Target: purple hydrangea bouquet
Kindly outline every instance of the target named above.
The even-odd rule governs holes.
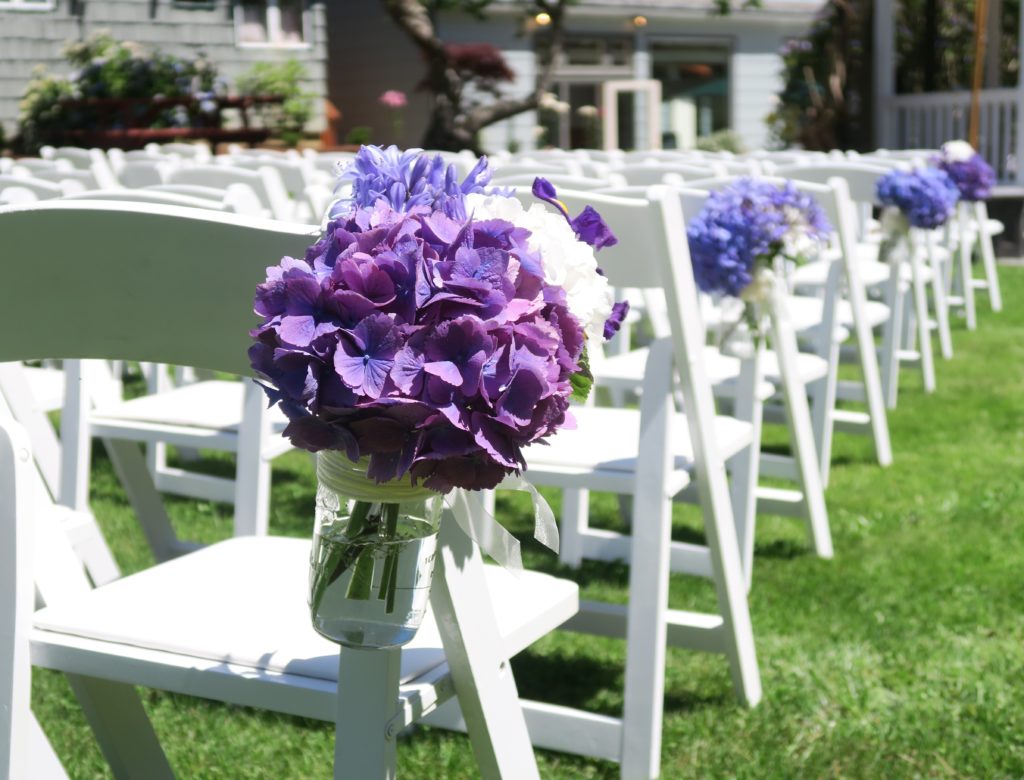
[[[987,200],[996,181],[995,171],[967,141],[957,140],[944,143],[938,155],[933,158],[933,163],[948,175],[958,189],[961,200],[970,202]]]
[[[957,186],[946,172],[937,168],[919,168],[909,171],[894,170],[879,179],[876,186],[877,200],[888,210],[883,216],[883,230],[888,234],[899,227],[895,218],[897,214],[912,228],[933,229],[944,225],[953,213],[960,196]],[[886,225],[892,226],[886,230]]]
[[[882,241],[879,251],[879,258],[886,262],[899,262],[910,250],[910,228],[934,229],[945,224],[954,212],[960,196],[959,190],[948,174],[940,168],[920,168],[909,171],[895,170],[880,178],[876,185],[877,200],[884,206],[881,217]]]
[[[586,362],[586,343],[614,330],[624,311],[613,303],[611,287],[598,269],[594,251],[616,240],[592,208],[574,219],[536,204],[527,210],[510,192],[489,190],[490,171],[484,157],[460,183],[454,167],[419,151],[363,147],[340,179],[352,194],[332,204],[323,236],[300,258],[284,257],[256,290],[255,311],[263,320],[252,332],[251,363],[269,397],[290,419],[284,434],[299,448],[318,453],[317,531],[312,556],[310,602],[317,631],[344,644],[382,647],[409,640],[426,604],[396,605],[397,596],[429,586],[429,569],[405,566],[399,558],[402,544],[435,532],[439,494],[490,488],[526,467],[522,449],[572,425],[570,398],[585,396],[591,382]],[[539,180],[534,189],[549,202],[557,199],[551,186]],[[342,613],[354,603],[361,612],[354,621]],[[394,630],[379,627],[393,619],[401,624]]]
[[[687,233],[696,284],[703,292],[737,298],[745,302],[744,316],[753,333],[760,333],[760,306],[766,301],[774,286],[779,264],[787,260],[800,264],[817,252],[821,244],[831,233],[831,227],[823,211],[809,194],[801,192],[791,180],[778,185],[771,181],[741,178],[724,188],[709,195],[702,210],[689,223]]]

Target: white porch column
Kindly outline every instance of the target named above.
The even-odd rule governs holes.
[[[647,142],[648,134],[648,109],[647,102],[650,98],[646,93],[636,92],[634,96],[634,114],[633,118],[635,143],[637,148],[646,150],[650,147]],[[639,80],[651,79],[652,61],[648,38],[645,33],[639,32],[635,36],[633,62],[633,78]]]
[[[875,0],[873,22],[874,62],[874,72],[873,77],[875,114],[874,119],[875,147],[888,147],[895,143],[895,119],[890,104],[895,91],[895,32],[894,17],[896,0]]]
[[[1024,180],[1024,71],[1019,69],[1016,102],[1015,140],[1014,147],[1014,181],[1020,185]],[[1024,11],[1020,15],[1018,35],[1018,44],[1024,42]]]

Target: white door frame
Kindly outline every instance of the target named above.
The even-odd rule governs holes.
[[[655,79],[606,80],[601,86],[601,100],[603,120],[603,144],[605,150],[619,149],[618,128],[618,94],[629,92],[646,95],[646,150],[661,150],[661,113],[662,87],[661,82]]]

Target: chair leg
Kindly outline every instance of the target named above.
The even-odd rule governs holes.
[[[978,223],[978,238],[987,284],[987,288],[991,309],[995,312],[1002,311],[1002,301],[992,237],[988,232],[987,221],[987,208],[982,201],[974,204],[975,216]]]
[[[179,555],[184,551],[185,545],[178,539],[160,496],[156,489],[141,450],[136,443],[124,440],[104,439],[103,443],[109,455],[116,474],[126,494],[157,561],[162,562]]]
[[[832,443],[834,428],[834,414],[838,381],[838,368],[840,360],[840,345],[834,339],[829,342],[828,353],[824,356],[828,363],[828,371],[825,377],[811,388],[812,410],[812,431],[823,488],[827,487],[830,475]]]
[[[882,361],[881,368],[881,384],[885,407],[889,409],[896,408],[898,397],[899,365],[899,352],[902,342],[902,335],[905,314],[904,309],[904,294],[899,288],[899,282],[893,282],[889,285],[887,302],[891,315],[884,325],[881,352]]]
[[[833,558],[833,548],[823,490],[821,474],[818,465],[806,388],[799,376],[796,363],[797,357],[797,341],[791,325],[776,313],[774,317],[774,344],[779,363],[784,400],[786,405],[786,418],[797,471],[797,481],[802,494],[810,538],[817,555],[823,558]]]
[[[863,288],[854,289],[850,283],[850,302],[854,309],[855,344],[857,349],[877,461],[882,467],[892,464],[892,451],[887,420],[887,415],[879,372],[878,357],[870,327],[865,319],[857,316],[858,311],[863,312],[864,303]],[[894,338],[898,335],[894,329],[892,334]],[[894,269],[894,276],[898,273],[898,269]],[[895,278],[892,283],[897,284]],[[898,374],[898,364],[896,370]]]
[[[263,454],[263,448],[269,437],[269,419],[263,394],[256,382],[247,381],[245,385],[242,422],[239,432],[238,450],[236,457],[234,531],[234,536],[267,535],[269,522],[269,502],[271,471],[270,463]]]
[[[939,260],[936,250],[936,239],[933,231],[926,231],[926,237],[929,266],[932,272],[932,297],[934,303],[941,355],[946,360],[953,358],[953,350],[949,316],[949,305],[947,299],[944,264]]]
[[[658,776],[660,764],[667,633],[668,588],[670,560],[672,503],[664,497],[650,493],[634,496],[634,514],[646,520],[634,526],[630,551],[629,592],[626,632],[626,647],[621,774],[622,780],[647,780]],[[744,593],[742,575],[737,557],[735,583]]]
[[[497,625],[489,602],[481,553],[477,547],[458,527],[453,518],[444,513],[439,538],[439,563],[431,593],[431,603],[454,682],[460,708],[465,720],[481,777],[486,779],[529,780],[540,777],[508,657],[504,653]]]
[[[173,780],[174,774],[161,747],[150,721],[133,686],[81,675],[68,674],[67,678],[114,776],[126,780],[141,778],[148,780]]]
[[[399,728],[390,723],[398,712],[398,703],[402,649],[364,650],[342,648],[340,652],[334,762],[334,780],[394,780],[396,776],[396,744]]]
[[[30,729],[29,757],[32,780],[67,780],[67,775],[64,768],[37,720],[33,714],[31,718]],[[20,776],[29,776],[27,772],[23,775],[11,773],[11,778],[16,778]]]
[[[914,299],[914,311],[923,387],[926,393],[934,393],[936,386],[936,382],[931,335],[929,325],[929,314],[925,284],[920,272],[920,258],[914,257],[912,261],[912,291]]]
[[[972,283],[972,268],[971,263],[973,247],[967,227],[967,213],[965,205],[961,203],[958,208],[958,212],[960,232],[960,264],[959,268],[960,278],[960,284],[964,301],[966,324],[967,330],[975,330],[977,326],[974,290]]]
[[[559,557],[562,563],[573,568],[579,568],[583,562],[582,535],[588,529],[589,505],[589,490],[583,489],[565,489],[562,493],[562,520],[560,527]]]
[[[730,495],[739,546],[741,563],[748,593],[752,584],[752,577],[756,516],[763,415],[763,403],[758,396],[757,389],[761,382],[761,365],[763,357],[763,347],[758,346],[753,355],[742,360],[736,400],[733,415],[736,419],[750,423],[752,427],[752,439],[750,445],[734,456],[730,462]]]

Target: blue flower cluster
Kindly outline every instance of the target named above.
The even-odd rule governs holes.
[[[898,207],[912,226],[917,228],[934,229],[944,224],[951,216],[960,197],[960,191],[947,173],[939,168],[923,168],[910,171],[893,171],[879,179],[876,188],[877,199],[882,205]]]
[[[737,297],[751,283],[757,264],[766,264],[783,251],[788,238],[796,238],[793,233],[800,232],[811,238],[823,240],[830,234],[831,228],[822,210],[809,195],[799,191],[792,181],[780,186],[771,182],[744,178],[719,191],[710,194],[701,212],[690,222],[687,232],[696,283],[702,291]]]
[[[455,165],[446,165],[441,155],[425,155],[421,149],[401,150],[393,145],[386,148],[371,146],[362,146],[353,162],[342,174],[338,184],[352,183],[352,196],[336,203],[329,214],[331,219],[350,213],[353,208],[373,208],[379,199],[385,199],[395,210],[406,213],[420,207],[442,212],[451,219],[466,219],[464,196],[473,193],[484,193],[492,174],[486,157],[481,157],[466,178],[460,183]]]
[[[992,188],[996,182],[996,177],[993,169],[980,154],[976,153],[967,160],[953,161],[938,158],[936,162],[939,168],[946,172],[958,189],[962,200],[971,202],[985,200],[989,197]]]

